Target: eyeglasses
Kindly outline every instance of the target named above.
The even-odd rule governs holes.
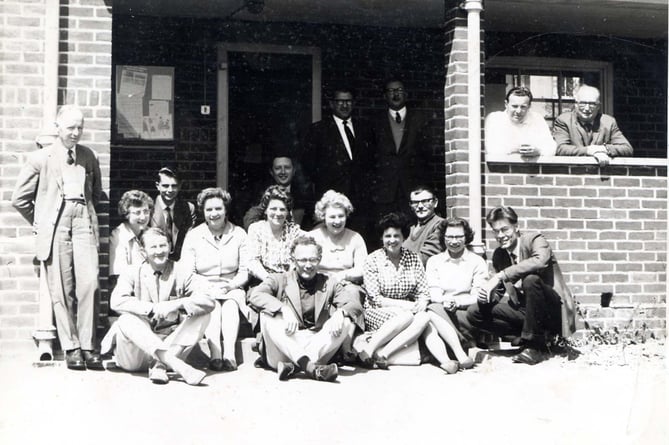
[[[600,106],[600,102],[577,102],[577,106],[580,108],[587,108],[585,107],[595,108],[599,106]]]
[[[311,258],[294,258],[295,262],[301,265],[304,265],[308,264],[315,265],[319,263],[321,259],[322,258],[317,257],[313,257]]]
[[[433,203],[435,198],[428,198],[430,199],[416,200],[412,200],[410,201],[410,205],[416,207],[420,205],[426,206],[427,205],[431,203]]]
[[[385,91],[388,93],[403,93],[405,92],[404,88],[387,88]]]

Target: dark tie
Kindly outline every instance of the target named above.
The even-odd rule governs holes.
[[[162,274],[162,272],[160,271],[154,271],[154,275],[156,280],[156,294],[158,298],[159,300],[160,298],[160,278]]]
[[[165,210],[165,229],[166,235],[170,243],[171,249],[172,252],[174,250],[173,235],[173,221],[170,207],[166,207]]]
[[[512,265],[518,264],[517,263],[517,255],[513,253],[510,253],[510,257]]]
[[[68,151],[67,164],[70,165],[74,164],[73,150],[72,149],[68,149]]]
[[[351,159],[353,156],[354,136],[351,130],[348,126],[348,122],[347,120],[343,120],[343,125],[345,133],[349,143],[349,146],[351,154]]]
[[[402,122],[402,118],[399,112],[396,112],[395,119],[398,124]]]

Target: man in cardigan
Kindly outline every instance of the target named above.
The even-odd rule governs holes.
[[[620,130],[615,119],[611,116],[601,113],[600,93],[598,89],[584,84],[577,91],[575,95],[576,104],[573,110],[563,113],[554,121],[553,136],[557,144],[556,155],[569,156],[593,156],[600,166],[607,166],[612,158],[619,156],[633,156],[633,148]]]
[[[172,367],[189,385],[198,385],[206,375],[203,371],[193,368],[183,360],[190,350],[203,336],[210,317],[209,313],[214,309],[214,300],[207,286],[194,286],[190,272],[178,269],[173,261],[168,258],[170,247],[166,234],[161,229],[149,228],[141,236],[147,260],[124,271],[121,275],[111,295],[110,308],[122,314],[102,341],[102,352],[106,353],[114,349],[116,363],[120,368],[131,372],[149,369],[149,378],[152,382],[163,384],[169,381],[167,370]]]
[[[438,201],[433,190],[426,186],[417,186],[410,192],[410,206],[417,219],[417,223],[411,226],[409,235],[404,242],[402,246],[417,253],[424,266],[430,257],[442,251],[439,237],[442,236],[441,223],[445,220],[436,214],[435,210],[438,204]]]
[[[157,176],[156,187],[159,192],[159,196],[155,200],[155,205],[150,223],[150,226],[162,229],[168,237],[171,246],[170,259],[177,261],[180,259],[181,250],[186,234],[196,223],[196,214],[194,204],[183,200],[178,197],[181,186],[181,182],[179,176],[171,169],[165,167],[160,169]]]
[[[497,207],[490,211],[486,218],[500,246],[493,253],[492,264],[496,273],[487,286],[491,291],[479,297],[477,304],[470,305],[466,318],[474,328],[482,329],[498,335],[520,336],[513,344],[525,346],[523,350],[514,357],[514,362],[533,365],[546,358],[547,346],[553,336],[559,334],[566,337],[575,331],[574,306],[572,296],[564,281],[558,264],[546,239],[539,233],[520,233],[517,214],[511,207]]]
[[[261,312],[261,330],[264,343],[265,364],[277,371],[280,380],[286,380],[302,370],[310,378],[321,381],[335,381],[338,375],[337,365],[328,363],[346,340],[350,341],[356,326],[364,329],[362,308],[358,299],[350,296],[341,285],[327,275],[317,272],[322,254],[322,248],[311,236],[301,236],[295,240],[291,248],[291,254],[296,270],[271,275],[252,291],[248,301]]]

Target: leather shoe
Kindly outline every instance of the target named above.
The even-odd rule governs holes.
[[[521,363],[530,365],[534,365],[539,363],[546,358],[544,354],[540,351],[536,349],[530,348],[526,348],[518,354],[512,357],[513,363]]]
[[[85,362],[82,356],[82,353],[80,349],[75,349],[66,352],[66,356],[65,358],[66,364],[68,369],[77,370],[85,370],[86,366]]]
[[[388,358],[383,356],[377,355],[375,353],[374,358],[374,362],[377,368],[383,370],[387,370],[389,369],[389,365]]]
[[[358,353],[358,360],[362,367],[369,369],[373,369],[374,365],[374,358],[370,357],[368,353],[364,351],[362,351]]]
[[[168,384],[169,380],[166,367],[161,363],[158,363],[152,367],[149,371],[148,377],[152,383],[156,384]]]
[[[312,374],[312,379],[319,381],[333,382],[337,379],[338,375],[338,368],[336,364],[330,364],[326,365],[316,365]]]
[[[238,369],[238,365],[234,359],[229,359],[223,358],[222,361],[222,370],[225,371],[235,371]]]
[[[279,362],[277,365],[277,371],[278,377],[280,381],[285,381],[291,378],[295,374],[298,372],[295,366],[292,362]]]
[[[82,350],[83,356],[85,363],[87,369],[92,370],[105,370],[100,354],[94,351]]]
[[[211,371],[213,371],[218,372],[223,370],[223,360],[221,359],[215,358],[217,359],[211,359],[208,366]]]

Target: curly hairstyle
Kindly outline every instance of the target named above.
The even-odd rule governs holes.
[[[126,218],[129,212],[130,207],[142,207],[147,206],[151,212],[154,207],[154,201],[149,195],[142,191],[138,190],[131,190],[124,192],[118,203],[118,212],[119,216]]]
[[[223,189],[219,187],[210,187],[202,190],[197,196],[196,200],[199,212],[203,214],[205,205],[207,200],[214,198],[218,198],[222,200],[225,210],[226,214],[228,216],[230,207],[232,200],[230,193]]]
[[[275,200],[281,201],[285,204],[288,211],[288,220],[292,219],[291,213],[293,204],[293,201],[291,195],[280,187],[281,186],[273,185],[267,188],[263,194],[260,201],[259,206],[263,214],[265,213],[269,205],[270,201]]]
[[[469,245],[473,241],[474,237],[474,233],[469,224],[465,219],[457,217],[451,217],[453,218],[448,218],[440,223],[439,229],[440,231],[440,235],[439,239],[442,251],[445,251],[447,247],[446,244],[445,238],[448,227],[460,227],[463,229],[465,238],[465,245]]]
[[[377,230],[380,238],[387,228],[395,228],[400,230],[404,238],[408,238],[410,231],[410,225],[408,217],[404,213],[400,212],[392,212],[382,216],[377,223]]]
[[[325,220],[325,212],[328,207],[336,207],[341,208],[344,210],[347,217],[354,211],[354,208],[347,196],[333,190],[328,190],[323,195],[321,199],[315,204],[314,217],[317,223]]]

